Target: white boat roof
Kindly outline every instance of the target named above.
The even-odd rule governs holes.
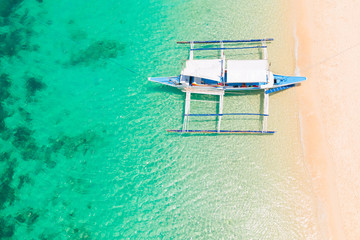
[[[246,83],[263,82],[267,82],[268,60],[227,60],[227,83]]]
[[[212,80],[216,81],[221,82],[221,68],[222,60],[220,59],[209,59],[205,60],[188,60],[186,61],[186,65],[183,71],[182,70],[182,75],[198,77]]]

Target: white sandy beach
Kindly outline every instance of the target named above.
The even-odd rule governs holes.
[[[360,84],[360,16],[360,2],[355,0],[334,1],[330,0],[306,0],[295,4],[297,36],[299,40],[299,48],[298,63],[301,75],[307,76],[308,80],[299,87],[297,91],[299,99],[305,160],[310,170],[317,199],[316,203],[321,231],[324,239],[360,239],[360,114],[358,110],[360,106],[360,98],[359,94]]]

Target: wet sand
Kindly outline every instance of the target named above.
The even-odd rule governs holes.
[[[307,76],[308,80],[297,89],[300,108],[300,118],[305,160],[308,166],[313,182],[320,229],[324,239],[359,239],[360,232],[360,114],[358,110],[360,106],[359,90],[360,86],[360,31],[359,24],[360,2],[352,0],[337,1],[325,0],[307,0],[303,1],[297,1],[293,8],[296,15],[296,35],[299,41],[298,56],[298,64],[301,75]]]

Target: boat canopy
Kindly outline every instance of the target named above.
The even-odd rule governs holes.
[[[238,82],[244,83],[267,82],[268,60],[227,60],[227,83],[240,83]]]
[[[191,76],[208,79],[216,81],[221,82],[222,63],[222,59],[212,59],[208,60],[187,60],[186,62],[186,66],[182,72],[182,75]]]

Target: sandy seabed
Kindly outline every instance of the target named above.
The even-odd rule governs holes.
[[[305,161],[309,167],[314,187],[314,191],[317,198],[315,202],[321,234],[324,239],[360,239],[360,114],[358,110],[360,106],[360,98],[359,94],[360,84],[360,2],[356,0],[335,1],[331,0],[305,0],[296,2],[293,8],[296,16],[296,34],[299,40],[298,63],[301,75],[307,76],[308,80],[297,90],[299,100]]]

